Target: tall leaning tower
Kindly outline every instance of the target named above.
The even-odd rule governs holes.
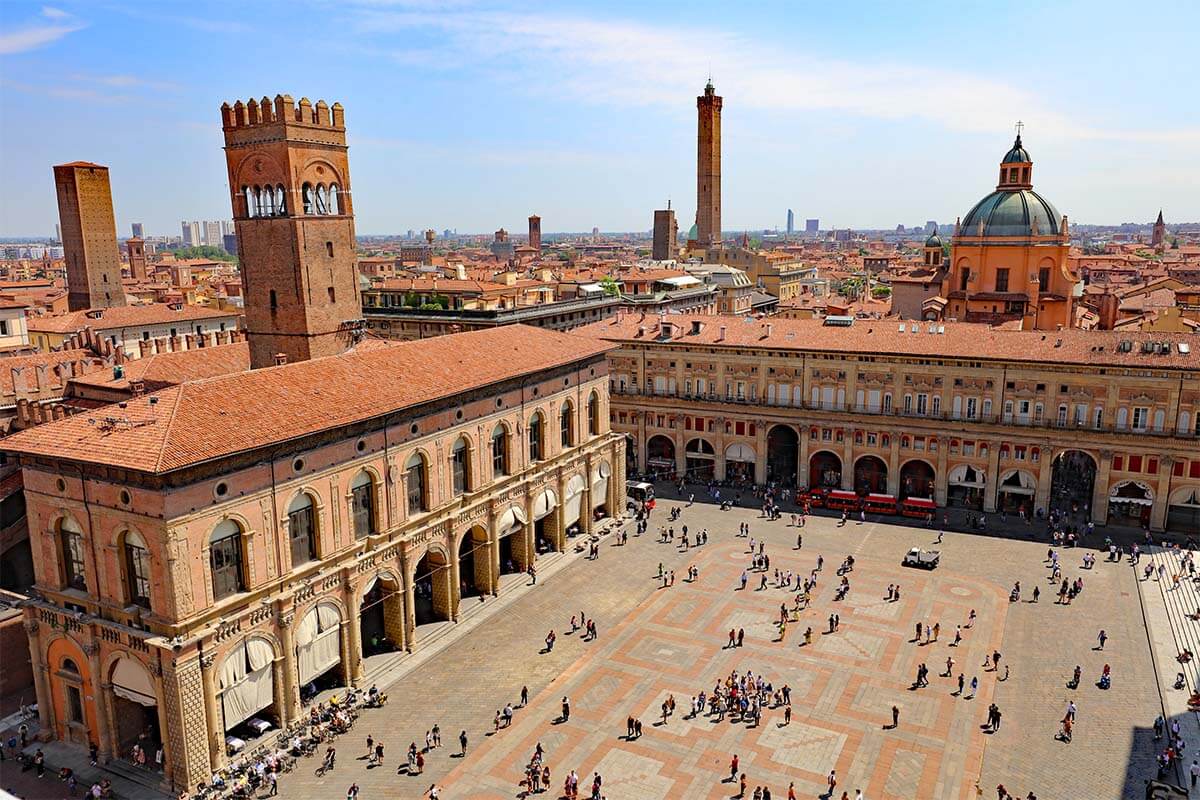
[[[710,78],[702,96],[697,97],[698,119],[697,204],[697,241],[702,246],[709,246],[719,243],[721,239],[721,121],[722,98],[716,95]]]
[[[231,200],[240,260],[252,369],[341,353],[353,345],[362,317],[357,272],[354,225],[343,111],[341,104],[312,103],[305,97],[295,104],[289,95],[277,95],[273,102],[267,98],[221,106]]]

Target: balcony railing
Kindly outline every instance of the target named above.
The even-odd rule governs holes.
[[[1200,431],[1192,429],[1182,431],[1166,427],[1119,425],[1112,423],[1098,425],[1046,418],[1038,419],[992,413],[969,416],[963,413],[941,411],[935,414],[902,409],[819,402],[788,403],[767,401],[745,395],[727,395],[717,392],[698,393],[694,392],[641,390],[635,387],[612,387],[610,394],[614,397],[639,397],[725,404],[762,406],[767,409],[789,409],[899,418],[905,418],[971,424],[1005,425],[1024,428],[1104,433],[1132,434],[1193,440],[1200,437]]]

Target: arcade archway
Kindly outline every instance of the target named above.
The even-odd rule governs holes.
[[[675,471],[676,467],[674,442],[668,437],[661,435],[655,435],[647,441],[647,468],[653,475],[672,475]]]
[[[799,451],[799,436],[794,428],[784,425],[777,425],[770,429],[767,439],[767,482],[775,482],[785,487],[794,486],[797,478]]]
[[[1114,485],[1109,493],[1108,520],[1110,524],[1117,524],[1145,526],[1149,523],[1151,509],[1154,501],[1154,493],[1149,485],[1140,481],[1126,480]]]
[[[1082,450],[1069,450],[1057,455],[1052,465],[1052,471],[1050,505],[1061,511],[1071,512],[1084,511],[1089,510],[1093,497],[1098,464],[1091,455]]]
[[[841,459],[834,453],[827,451],[819,451],[810,456],[810,467],[809,484],[810,488],[820,488],[833,489],[840,488],[842,477],[842,466]]]
[[[480,526],[474,526],[461,537],[458,554],[459,574],[459,594],[460,598],[480,596],[491,591],[491,561],[487,530]]]
[[[1011,470],[1002,476],[998,486],[997,501],[997,510],[1007,512],[1017,512],[1024,509],[1027,513],[1031,510],[1036,492],[1036,479],[1031,472],[1023,470]]]
[[[1171,495],[1167,513],[1166,528],[1169,531],[1189,534],[1196,536],[1200,531],[1200,488],[1194,487],[1184,487],[1177,490]]]
[[[705,439],[697,437],[688,441],[685,446],[686,469],[689,480],[704,482],[712,481],[715,476],[715,466],[716,454],[713,445]]]
[[[725,479],[736,484],[754,484],[756,480],[756,456],[754,450],[746,444],[740,443],[734,443],[727,447],[725,453]]]
[[[899,499],[910,497],[933,499],[935,490],[935,469],[924,460],[915,459],[907,462],[900,468]]]
[[[985,471],[969,464],[960,464],[952,469],[947,477],[948,484],[947,505],[978,510],[982,509],[984,489],[986,488],[986,475]]]
[[[887,493],[887,465],[880,458],[867,454],[856,461],[854,469],[854,489],[861,495],[873,493]]]
[[[451,620],[452,594],[451,569],[445,554],[438,550],[428,550],[417,563],[413,576],[414,596],[414,618],[416,626]]]
[[[403,589],[398,579],[390,573],[385,572],[371,578],[363,594],[359,609],[361,644],[364,657],[398,649],[403,641]]]

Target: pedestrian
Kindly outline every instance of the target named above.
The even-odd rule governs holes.
[[[460,755],[465,757],[468,747],[468,738],[466,730],[462,730],[459,735],[460,749]]]
[[[1104,649],[1105,643],[1107,639],[1107,635],[1105,630],[1101,629],[1098,635],[1098,646],[1096,649],[1101,651]]]
[[[898,728],[898,724],[900,713],[900,709],[895,705],[891,706],[892,724],[892,729]]]
[[[570,706],[568,698],[564,696],[561,702],[561,718],[562,722],[566,722],[569,720],[570,712]]]
[[[738,772],[739,758],[736,753],[731,760],[730,767],[730,782],[736,780]]]
[[[36,771],[37,778],[42,778],[44,774],[44,756],[43,751],[39,748],[36,752],[33,761]]]
[[[836,773],[836,768],[830,771],[827,779],[828,789],[828,796],[832,798],[832,796],[837,784]]]
[[[357,800],[360,791],[357,783],[354,783],[348,788],[346,796],[347,800]]]

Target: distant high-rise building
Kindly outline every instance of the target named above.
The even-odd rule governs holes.
[[[237,255],[237,238],[236,233],[229,233],[222,236],[223,244],[223,249],[228,253],[232,255]]]
[[[202,243],[201,238],[202,229],[198,221],[184,221],[181,223],[182,235],[182,242],[185,247],[194,247],[198,246]]]
[[[670,260],[676,258],[678,247],[678,230],[675,212],[669,208],[654,211],[654,219],[652,257],[656,260]]]
[[[143,240],[139,236],[134,236],[126,241],[126,246],[131,276],[135,280],[144,282],[147,278],[147,267]],[[136,228],[141,226],[135,224]]]
[[[413,229],[408,229],[406,233],[406,239],[413,239],[415,233]]]
[[[816,236],[819,232],[819,219],[808,218],[810,219],[806,219],[805,230],[806,234]]]
[[[540,256],[541,252],[541,232],[540,217],[536,215],[531,215],[528,219],[528,232],[529,246],[535,250]]]
[[[789,235],[793,234],[794,230],[794,213],[792,209],[788,209],[786,219],[786,233]]]
[[[599,228],[594,226],[592,230],[591,237],[593,242],[597,242],[599,239]]]
[[[934,234],[938,229],[938,224],[936,220],[929,220],[925,223],[924,230],[924,234],[929,235]]]
[[[450,229],[445,229],[443,232],[443,238],[449,239],[453,237],[453,231]]]
[[[219,247],[223,247],[223,242],[221,228],[221,223],[218,221],[205,221],[203,224],[203,243],[208,246]]]
[[[98,164],[80,161],[53,167],[60,217],[60,240],[63,244],[68,286],[68,308],[73,311],[126,305],[122,282],[122,272],[115,225],[108,168]]]
[[[55,240],[60,243],[62,242],[61,225],[56,223],[55,228]]]
[[[723,99],[715,94],[715,89],[710,79],[706,85],[702,96],[697,97],[698,119],[697,141],[698,145],[697,170],[697,243],[705,247],[719,243],[721,239],[721,139],[720,127]]]
[[[134,238],[144,239],[144,228],[143,223],[137,222],[131,224],[131,233]]]
[[[231,220],[222,220],[220,223],[220,232],[222,237],[237,233],[236,232],[234,224]]]
[[[1153,227],[1152,236],[1152,246],[1159,247],[1165,242],[1165,224],[1163,219],[1162,210],[1160,209],[1157,219]]]

